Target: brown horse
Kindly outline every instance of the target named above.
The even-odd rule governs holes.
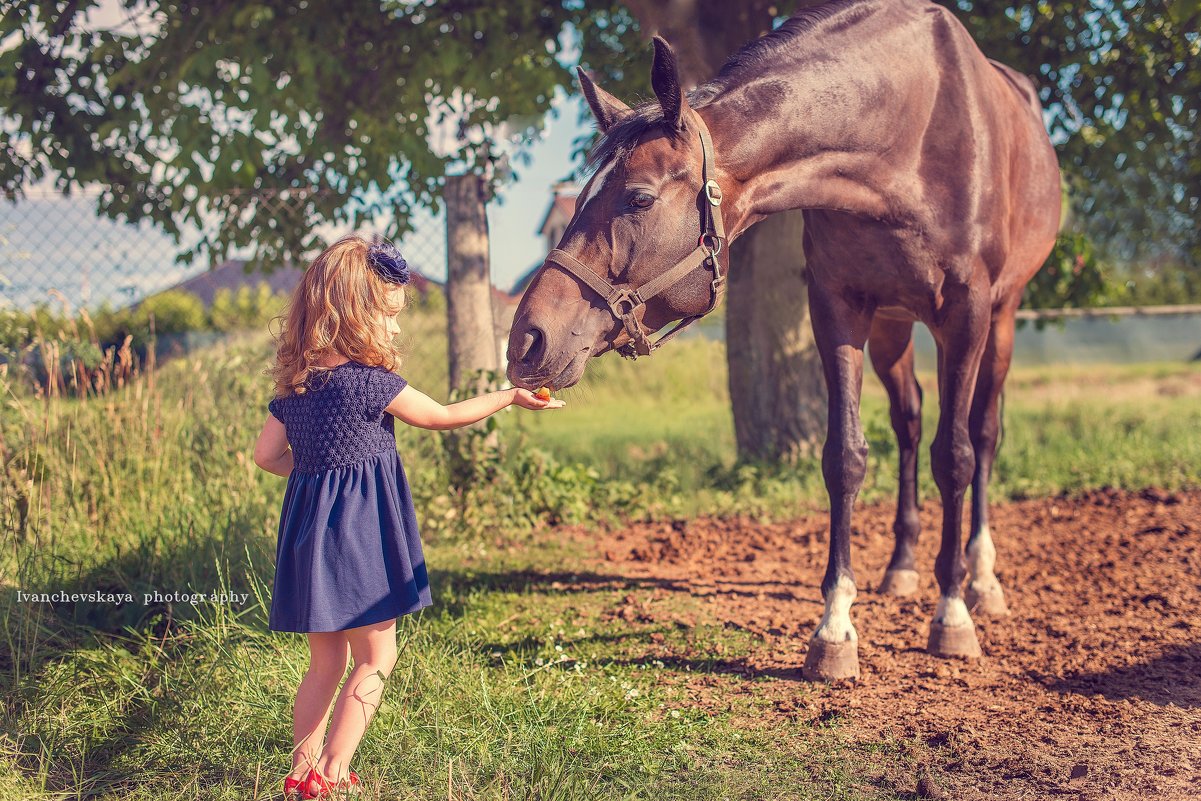
[[[865,475],[867,447],[858,416],[865,344],[888,393],[901,456],[895,547],[880,591],[903,595],[918,589],[913,549],[918,536],[916,478],[922,392],[914,376],[912,330],[916,320],[928,326],[937,343],[940,417],[930,454],[943,509],[942,540],[934,571],[941,591],[926,647],[937,656],[975,657],[980,651],[969,608],[980,614],[1006,613],[988,526],[986,489],[999,435],[998,398],[1010,363],[1015,313],[1024,287],[1049,254],[1059,225],[1061,196],[1057,159],[1043,124],[1035,88],[1028,78],[984,56],[956,17],[939,5],[909,0],[835,0],[797,15],[735,54],[712,81],[685,95],[680,88],[674,53],[656,37],[652,84],[658,100],[631,109],[580,74],[581,85],[603,135],[590,155],[591,176],[560,242],[532,281],[517,310],[508,345],[508,376],[515,386],[563,388],[577,383],[589,358],[613,349],[632,357],[655,349],[644,334],[679,318],[689,322],[715,305],[726,267],[721,245],[772,213],[802,208],[811,318],[831,405],[822,466],[830,501],[830,558],[822,586],[826,610],[810,644],[804,674],[824,680],[858,675],[857,636],[848,611],[856,594],[849,545],[852,507]],[[961,536],[963,505],[969,483],[973,487],[967,601]]]

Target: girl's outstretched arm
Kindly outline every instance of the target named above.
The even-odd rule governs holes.
[[[269,472],[286,477],[291,473],[294,464],[293,453],[288,443],[284,424],[270,413],[254,447],[254,460],[256,465]]]
[[[514,388],[492,392],[447,405],[443,405],[410,385],[404,387],[388,405],[386,411],[407,424],[427,429],[442,430],[458,428],[481,420],[513,404],[532,410],[555,409],[565,406],[565,402],[559,399],[541,400],[525,389]]]

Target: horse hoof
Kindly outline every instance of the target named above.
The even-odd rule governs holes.
[[[888,569],[885,574],[877,590],[879,594],[888,595],[896,597],[907,597],[915,594],[918,590],[919,575],[917,571],[909,569]]]
[[[980,657],[982,653],[976,634],[974,625],[970,623],[959,626],[944,626],[939,623],[932,623],[927,646],[927,651],[934,656],[970,659]]]
[[[810,681],[828,681],[858,678],[859,668],[857,652],[857,642],[852,640],[840,642],[829,642],[825,640],[813,638],[810,644],[802,672],[803,677]]]
[[[972,614],[981,614],[992,617],[1006,617],[1009,613],[1001,585],[996,582],[978,588],[974,582],[970,582],[965,593],[966,603]]]

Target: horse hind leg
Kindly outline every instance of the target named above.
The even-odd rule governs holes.
[[[1008,609],[1002,587],[995,574],[996,552],[989,525],[987,489],[1001,431],[1000,404],[1002,390],[1012,356],[1014,325],[1013,310],[1008,310],[995,319],[991,328],[977,381],[969,425],[976,462],[972,486],[971,531],[965,552],[968,571],[968,582],[965,599],[972,612],[997,617],[1008,615]]]
[[[898,479],[897,506],[893,529],[895,540],[893,553],[878,590],[881,594],[903,597],[915,594],[918,590],[919,580],[914,553],[920,533],[917,498],[918,451],[921,435],[922,391],[914,372],[913,322],[890,320],[877,316],[873,322],[868,342],[869,353],[874,370],[884,386],[889,398],[891,423],[898,443]]]

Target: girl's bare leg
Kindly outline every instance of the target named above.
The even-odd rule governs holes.
[[[329,779],[335,781],[348,777],[350,761],[381,701],[384,681],[390,674],[397,660],[395,619],[346,630],[354,665],[336,701],[327,738],[318,763],[318,770]]]
[[[348,639],[345,632],[308,632],[310,655],[309,667],[298,688],[294,710],[294,743],[291,776],[299,780],[317,764],[327,721],[338,685],[346,671],[350,655]]]

